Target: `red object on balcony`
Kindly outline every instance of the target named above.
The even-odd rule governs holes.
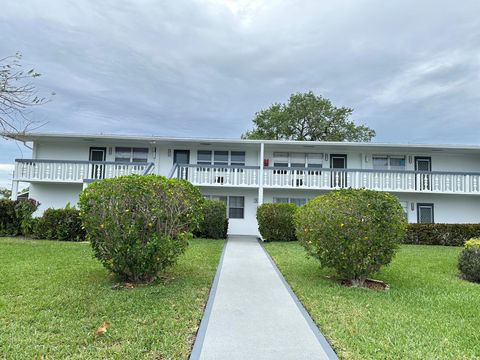
[[[269,159],[264,159],[263,161],[263,165],[264,167],[268,167],[269,165]]]

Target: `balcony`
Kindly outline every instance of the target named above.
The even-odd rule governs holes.
[[[286,168],[264,167],[262,183],[264,188],[281,189],[298,189],[329,190],[341,188],[364,188],[382,191],[397,192],[422,193],[460,194],[480,194],[480,173],[452,172],[435,172],[388,170],[310,168]],[[244,167],[201,165],[180,165],[172,170],[171,176],[188,180],[193,184],[199,186],[258,187],[260,182],[260,167]]]
[[[13,181],[38,182],[75,183],[82,183],[86,181],[96,180],[126,175],[137,174],[141,175],[150,172],[153,167],[153,163],[138,163],[102,162],[80,161],[43,160],[31,159],[17,159],[15,165],[14,176]]]
[[[170,177],[175,177],[181,179],[185,179],[198,186],[215,186],[238,187],[259,187],[259,173],[260,167],[256,166],[247,166],[239,167],[233,166],[197,165],[175,165],[171,172]]]

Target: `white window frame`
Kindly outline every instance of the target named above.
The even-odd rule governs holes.
[[[148,147],[139,147],[119,146],[115,146],[115,162],[133,162],[134,156],[134,149],[139,149],[146,150],[146,156],[145,161],[140,161],[139,163],[148,163],[149,149]],[[117,161],[117,149],[121,149],[119,148],[128,149],[130,150],[130,153],[129,160],[127,160]]]
[[[197,152],[197,165],[205,165],[228,166],[237,166],[241,167],[245,166],[246,160],[246,151],[236,150],[214,150],[198,149]],[[215,161],[215,152],[227,152],[227,161]],[[207,160],[202,160],[199,164],[199,152],[205,153],[210,152],[210,159],[207,164]],[[244,161],[232,161],[232,153],[234,153],[237,155],[242,152],[244,156]]]
[[[376,155],[372,155],[372,168],[376,170],[405,170],[406,168],[406,156],[404,155],[388,155],[374,154]],[[385,167],[375,167],[375,158],[386,158],[387,162],[387,166]],[[403,166],[392,166],[391,163],[391,159],[401,159],[404,161]]]

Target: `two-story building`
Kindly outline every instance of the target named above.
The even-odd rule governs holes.
[[[146,174],[153,173],[165,176],[186,179],[200,188],[205,197],[226,201],[231,234],[257,234],[256,209],[258,205],[267,202],[290,202],[301,205],[310,199],[333,189],[348,187],[387,191],[397,196],[404,209],[406,218],[412,223],[480,223],[480,146],[390,144],[368,143],[280,141],[191,138],[177,138],[145,136],[58,134],[33,133],[15,137],[32,147],[32,159],[16,159],[13,181],[13,195],[17,192],[19,182],[30,183],[30,197],[40,202],[39,214],[48,207],[63,207],[68,203],[75,205],[79,194],[91,181],[129,174]]]

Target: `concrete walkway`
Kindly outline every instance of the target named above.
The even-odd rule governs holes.
[[[230,236],[225,247],[206,309],[190,359],[230,359],[276,359],[338,359],[333,351],[291,290],[263,248],[254,236]]]

